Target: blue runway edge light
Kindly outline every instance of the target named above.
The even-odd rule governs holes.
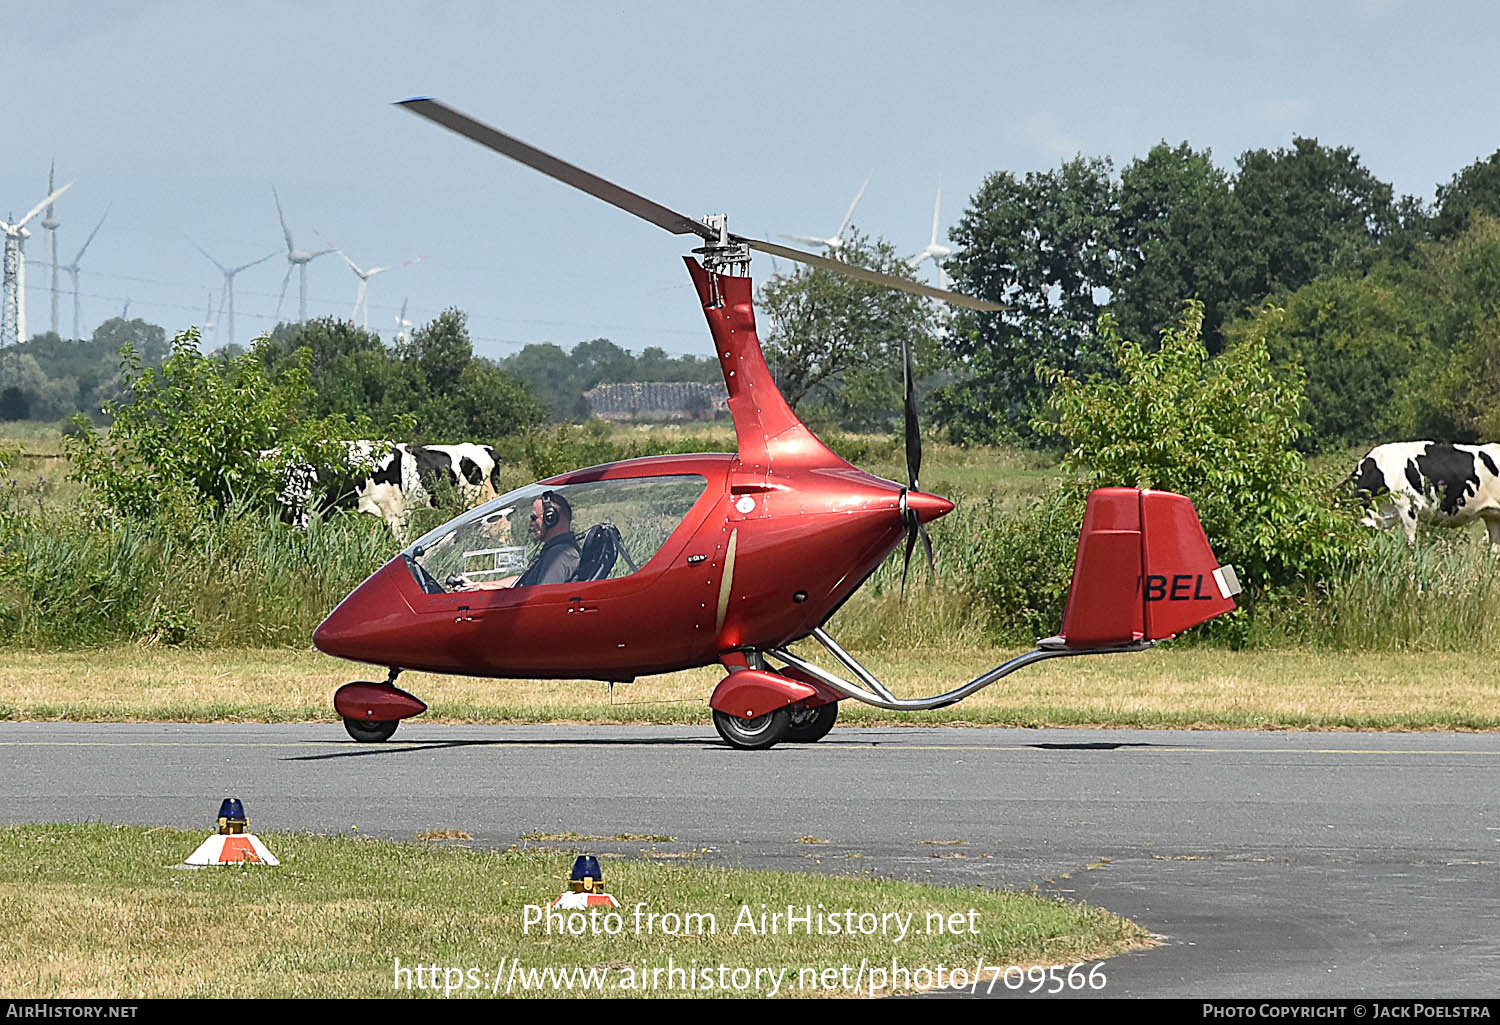
[[[232,822],[245,822],[246,819],[242,803],[239,798],[225,798],[222,802],[217,817]]]
[[[571,884],[585,884],[585,880],[589,880],[587,888],[598,888],[603,882],[598,860],[594,855],[581,855],[576,858],[569,879]]]

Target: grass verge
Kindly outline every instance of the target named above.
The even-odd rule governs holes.
[[[1190,647],[1127,655],[1057,660],[1024,669],[951,708],[925,713],[893,713],[846,701],[839,718],[844,724],[1365,729],[1500,730],[1500,682],[1490,670],[1491,656],[1451,652],[1350,654],[1258,650],[1239,652]],[[382,679],[384,673],[307,651],[276,649],[199,650],[134,645],[72,652],[0,652],[0,720],[332,721],[331,694],[338,686],[355,678]],[[399,682],[431,706],[421,721],[485,723],[567,722],[708,724],[707,698],[723,671],[707,668],[647,678],[614,688],[588,681],[505,681],[410,673]],[[999,663],[1015,652],[978,647],[873,652],[866,663],[901,694],[914,696],[947,690]]]
[[[862,963],[925,970],[1086,962],[1150,944],[1144,929],[1099,909],[1013,892],[942,888],[868,878],[847,878],[621,860],[605,863],[609,889],[621,900],[621,927],[616,935],[544,935],[539,924],[525,931],[526,905],[547,905],[561,889],[572,856],[524,850],[476,851],[456,846],[293,834],[261,835],[282,863],[279,868],[174,870],[203,838],[198,832],[130,827],[41,825],[0,828],[0,933],[8,938],[0,960],[0,992],[12,998],[88,997],[489,996],[497,971],[514,995],[587,995],[576,978],[572,990],[541,982],[522,991],[516,983],[529,972],[590,970],[609,996],[734,995],[735,967],[741,980],[759,978],[763,996],[778,977],[781,996],[853,995],[854,968]],[[905,938],[898,939],[899,920],[890,918],[887,931],[767,935],[742,929],[745,908],[757,924],[766,911],[810,905],[831,914],[910,915]],[[397,990],[396,958],[408,969],[411,989]],[[852,968],[830,987],[821,971],[846,965]],[[671,920],[650,916],[680,915],[677,935],[666,934]],[[439,965],[430,978],[410,968]],[[635,903],[647,904],[637,931]],[[869,994],[871,978],[867,970],[859,991]]]

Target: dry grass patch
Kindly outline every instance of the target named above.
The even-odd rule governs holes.
[[[1461,653],[1322,653],[1181,648],[1139,654],[1055,660],[1021,670],[952,708],[926,713],[892,713],[846,701],[839,721],[852,724],[1395,729],[1500,729],[1500,685],[1487,656]],[[382,673],[308,651],[277,649],[201,650],[129,646],[76,652],[0,652],[0,718],[35,720],[332,721],[331,693],[350,678],[382,678]],[[502,681],[411,673],[400,681],[432,706],[420,721],[496,723],[560,722],[708,724],[707,697],[723,671],[711,667],[647,678],[612,689],[592,681]],[[866,663],[901,694],[914,696],[948,689],[1002,661],[1015,652],[962,647],[873,652]]]

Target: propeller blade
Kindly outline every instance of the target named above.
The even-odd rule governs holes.
[[[900,593],[901,599],[904,603],[904,594],[909,568],[910,559],[916,542],[916,533],[910,529],[910,519],[908,525],[907,536]],[[915,517],[915,513],[911,512],[910,516]]]
[[[924,545],[926,555],[929,568],[929,572],[935,575],[935,562],[932,543],[924,524],[919,522],[917,528]]]
[[[19,229],[69,189],[75,184],[71,182],[52,193],[17,222],[13,227]]]
[[[905,441],[908,476],[910,490],[921,490],[918,483],[922,457],[919,419],[914,394],[914,386],[909,347],[903,336],[902,343],[904,395]]]
[[[401,101],[397,104],[482,145],[637,216],[674,234],[695,234],[711,242],[718,241],[718,232],[702,222],[678,213],[527,144],[463,114],[434,99],[419,97]]]
[[[878,285],[938,299],[951,304],[982,311],[1000,311],[1006,309],[1002,305],[875,271],[771,243],[731,234],[730,240],[744,243],[756,250]]]

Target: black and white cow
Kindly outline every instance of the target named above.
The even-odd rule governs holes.
[[[493,447],[475,444],[421,446],[403,444],[383,445],[370,441],[347,442],[346,467],[321,479],[316,469],[304,463],[290,462],[281,467],[282,483],[278,499],[288,520],[304,528],[312,512],[323,514],[335,509],[349,509],[380,517],[398,537],[405,533],[409,509],[432,506],[445,485],[457,491],[470,507],[495,496],[499,485],[500,460]],[[275,461],[278,453],[274,450],[260,453],[262,459]]]
[[[1388,529],[1400,524],[1409,543],[1415,542],[1417,522],[1461,526],[1481,517],[1485,522],[1491,545],[1500,546],[1500,445],[1469,446],[1423,441],[1390,443],[1375,447],[1360,461],[1352,477],[1356,493],[1365,501],[1368,511],[1362,522],[1369,526]]]

